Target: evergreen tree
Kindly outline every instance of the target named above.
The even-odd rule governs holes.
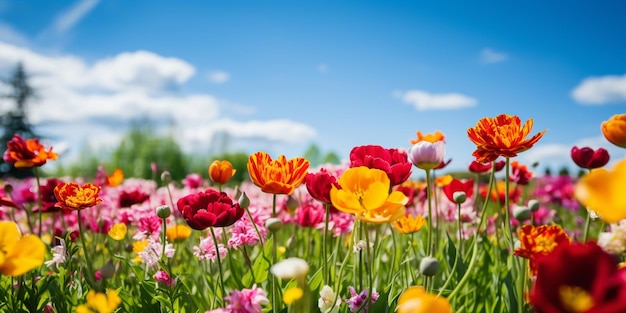
[[[0,125],[2,128],[2,132],[0,136],[0,150],[3,154],[7,148],[7,144],[16,133],[25,138],[30,138],[37,137],[27,117],[27,103],[36,96],[35,91],[29,83],[29,78],[24,69],[23,65],[19,63],[9,78],[1,81],[8,87],[9,91],[1,96],[4,102],[14,103],[13,107],[3,111],[0,120]],[[34,176],[32,169],[17,169],[11,164],[5,163],[3,159],[0,162],[0,177],[12,177],[21,178]]]

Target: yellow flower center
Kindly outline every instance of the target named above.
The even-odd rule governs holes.
[[[554,236],[537,236],[536,241],[535,252],[539,253],[543,253],[546,254],[552,251],[556,248],[558,244],[555,240]]]
[[[593,300],[590,294],[583,289],[577,286],[563,285],[559,287],[559,293],[561,301],[563,305],[567,312],[576,313],[580,313],[585,312],[592,308],[594,304]]]

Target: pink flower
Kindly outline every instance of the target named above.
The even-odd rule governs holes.
[[[228,241],[228,248],[238,249],[240,246],[245,245],[252,246],[260,241],[257,233],[254,227],[247,216],[245,216],[235,223],[231,229],[229,229],[231,236]],[[267,229],[261,225],[257,225],[259,232],[264,237],[267,233]]]
[[[324,207],[318,206],[311,204],[306,204],[299,207],[296,211],[296,220],[299,225],[303,227],[315,227],[320,223],[324,222],[325,215],[325,211]]]
[[[361,305],[365,302],[368,296],[368,289],[364,289],[360,294],[357,294],[355,288],[350,285],[349,289],[351,297],[345,301],[349,306],[350,311],[353,312],[357,311]],[[371,297],[371,304],[375,303],[379,296],[379,294],[375,291],[373,291]],[[368,312],[369,304],[366,304],[363,312]]]
[[[227,253],[227,249],[220,243],[216,249],[213,239],[209,233],[209,236],[200,240],[199,246],[194,246],[193,249],[194,250],[193,255],[197,257],[199,261],[204,261],[208,260],[213,261],[216,259],[216,251],[219,250],[220,258],[224,258]],[[216,234],[219,242],[220,235]]]
[[[150,234],[159,233],[161,229],[161,225],[162,221],[161,220],[158,216],[154,215],[153,216],[143,217],[139,219],[138,228],[139,231]]]
[[[267,296],[267,294],[264,290],[253,285],[252,289],[242,289],[241,291],[235,290],[230,293],[230,296],[224,298],[230,303],[226,308],[228,312],[235,313],[262,313],[262,308],[261,306],[269,303]]]
[[[201,186],[203,181],[202,176],[196,173],[191,173],[186,176],[182,181],[183,185],[188,188],[193,189],[197,188]]]
[[[161,270],[160,270],[156,272],[153,277],[157,282],[169,287],[175,284],[175,282],[165,271]]]

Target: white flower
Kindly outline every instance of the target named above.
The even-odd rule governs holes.
[[[365,250],[367,246],[367,242],[364,240],[360,240],[354,245],[353,250],[356,253]],[[372,242],[371,241],[369,245],[371,249],[372,248],[374,247],[374,243]]]
[[[603,232],[599,234],[597,243],[606,251],[610,253],[616,254],[620,254],[626,250],[626,221],[622,220],[617,224],[611,224],[611,232]]]
[[[341,302],[341,298],[336,295],[333,291],[331,287],[326,285],[320,290],[320,297],[318,300],[318,306],[320,309],[321,313],[337,313],[339,310]]]
[[[60,264],[64,263],[66,260],[66,250],[65,241],[61,239],[61,245],[58,245],[52,248],[51,247],[52,253],[52,259],[43,263],[47,266],[51,268],[53,264],[54,265],[58,268]]]
[[[273,265],[270,270],[273,274],[279,278],[284,279],[290,279],[303,277],[307,274],[309,270],[309,266],[307,262],[302,259],[293,257],[281,261]]]

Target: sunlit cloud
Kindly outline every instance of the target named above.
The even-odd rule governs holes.
[[[476,106],[477,100],[471,97],[457,93],[434,94],[421,90],[409,90],[407,91],[396,91],[392,94],[396,97],[400,99],[404,102],[413,105],[418,111],[431,110],[448,110],[472,107]]]
[[[92,10],[99,2],[99,0],[82,0],[77,3],[56,17],[54,21],[52,26],[52,30],[57,34],[62,34],[66,32],[72,28]]]
[[[509,57],[507,54],[502,52],[496,51],[490,48],[486,48],[482,50],[480,54],[481,62],[485,64],[491,64],[498,63],[506,61]]]
[[[576,87],[572,91],[571,95],[575,101],[585,104],[593,104],[598,105],[613,102],[626,102],[626,74],[622,75],[611,75],[596,77],[589,77],[585,79]]]

